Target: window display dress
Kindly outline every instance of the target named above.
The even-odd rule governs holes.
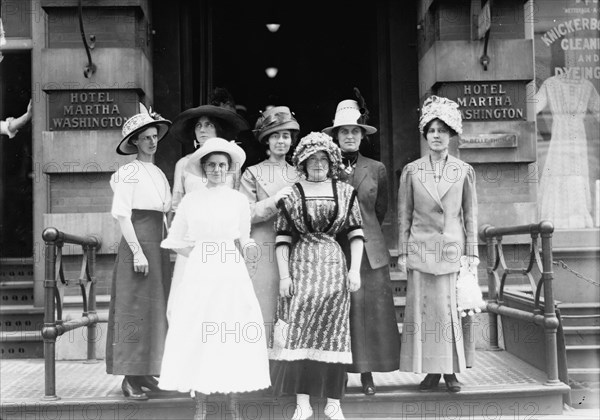
[[[224,185],[211,188],[204,188],[186,194],[180,203],[167,238],[160,244],[164,248],[176,249],[194,246],[187,260],[179,286],[173,291],[171,311],[159,385],[163,389],[185,392],[196,391],[204,394],[252,391],[270,386],[268,358],[264,327],[260,308],[243,258],[236,246],[235,239],[249,239],[250,229],[250,212],[248,200],[240,193]]]
[[[536,112],[540,112],[548,105],[552,113],[552,132],[547,157],[541,175],[539,195],[540,220],[551,220],[556,228],[588,228],[593,226],[591,214],[592,210],[586,133],[584,119],[588,109],[597,115],[600,110],[600,98],[592,83],[584,79],[573,79],[562,76],[554,76],[545,80],[536,95]]]
[[[280,210],[276,223],[277,243],[291,243],[290,258],[290,272],[294,286],[294,294],[290,299],[281,298],[279,302],[278,315],[289,323],[284,346],[273,345],[270,351],[270,358],[275,361],[272,370],[273,391],[277,394],[306,394],[339,399],[344,394],[344,379],[346,364],[352,363],[349,317],[350,303],[350,293],[347,286],[347,268],[345,256],[335,238],[336,234],[346,231],[349,239],[363,237],[361,216],[355,190],[348,184],[332,180],[332,196],[307,197],[301,184],[295,184],[291,195],[280,203]],[[292,236],[300,238],[292,245]]]

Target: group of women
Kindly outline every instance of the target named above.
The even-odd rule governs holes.
[[[361,374],[362,391],[368,396],[376,393],[372,372],[408,371],[428,374],[419,387],[423,391],[435,389],[443,373],[448,391],[457,392],[461,387],[455,375],[467,366],[456,304],[455,284],[460,255],[467,255],[476,263],[476,201],[473,170],[469,165],[447,154],[449,139],[461,131],[460,111],[453,101],[431,96],[424,105],[419,128],[430,149],[426,157],[407,165],[402,174],[399,196],[400,268],[409,271],[404,335],[401,347],[389,275],[390,257],[381,226],[388,207],[386,166],[359,153],[361,141],[378,130],[367,124],[356,100],[340,101],[331,126],[297,140],[301,127],[288,107],[278,106],[266,110],[256,123],[255,136],[266,149],[267,159],[240,172],[246,153],[231,140],[248,125],[232,110],[214,105],[203,105],[180,113],[169,130],[178,138],[194,142],[196,151],[177,162],[172,196],[166,176],[152,163],[157,144],[170,127],[170,122],[144,108],[125,123],[117,153],[138,155],[134,161],[120,168],[110,180],[114,193],[112,215],[118,220],[123,235],[114,269],[107,344],[107,373],[124,375],[122,390],[127,399],[148,399],[146,391],[173,390],[192,393],[196,402],[195,418],[205,419],[208,394],[225,393],[234,417],[240,418],[237,393],[268,389],[271,395],[296,394],[295,420],[313,416],[310,396],[327,398],[324,414],[331,419],[344,418],[340,403],[347,384],[348,372]],[[449,341],[431,335],[427,326],[448,324],[453,334]],[[178,253],[172,277],[168,249]],[[440,256],[426,251],[438,244]],[[169,211],[175,212],[169,227]]]

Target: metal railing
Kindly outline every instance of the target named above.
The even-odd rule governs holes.
[[[99,239],[92,236],[84,238],[62,232],[53,227],[43,230],[42,237],[45,242],[44,319],[44,325],[42,329],[42,336],[44,340],[45,376],[45,391],[44,400],[55,400],[60,399],[56,394],[56,374],[55,363],[57,338],[69,331],[82,327],[87,327],[87,361],[96,361],[96,325],[99,319],[96,309],[95,271],[96,253],[101,244]],[[65,279],[63,267],[63,244],[72,244],[81,246],[83,251],[80,274],[78,280],[69,280]],[[65,288],[74,285],[79,287],[83,303],[83,313],[80,318],[66,321],[63,320],[63,300]]]
[[[498,315],[534,323],[544,328],[544,338],[545,342],[547,385],[557,385],[561,384],[559,377],[557,347],[557,330],[559,326],[559,321],[555,311],[555,303],[553,293],[553,277],[552,236],[554,228],[551,222],[543,221],[537,224],[533,224],[498,228],[490,225],[483,225],[480,230],[480,237],[487,243],[488,302],[487,307],[490,325],[490,343],[493,349],[499,349],[498,342]],[[507,275],[519,274],[527,277],[534,293],[534,311],[530,312],[505,306],[503,299]],[[528,233],[531,238],[531,245],[528,266],[520,268],[509,268],[505,260],[502,241],[505,236],[523,235]],[[531,272],[535,266],[540,272],[541,276],[536,286]],[[544,302],[542,311],[540,300],[542,289]],[[538,241],[541,236],[541,259]],[[499,267],[503,272],[501,279],[498,273]]]

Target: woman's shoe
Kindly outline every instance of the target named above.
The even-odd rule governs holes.
[[[433,388],[437,388],[439,382],[441,378],[441,374],[427,374],[423,381],[419,384],[419,390],[422,391],[429,391],[433,389]]]
[[[162,392],[163,390],[159,388],[157,379],[150,375],[147,375],[143,376],[137,376],[135,382],[141,387],[147,388],[149,390],[153,392]]]
[[[361,373],[361,380],[363,393],[366,395],[373,395],[376,393],[376,389],[373,380],[372,374],[371,372],[367,372],[365,373]]]
[[[122,383],[121,388],[124,395],[127,399],[140,401],[143,400],[148,400],[148,397],[146,393],[144,393],[140,386],[135,382],[135,376],[125,376]]]
[[[461,391],[461,387],[459,382],[456,377],[455,374],[444,374],[444,380],[447,388],[449,392],[456,393]]]

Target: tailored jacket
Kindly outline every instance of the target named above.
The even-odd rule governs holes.
[[[389,252],[381,227],[383,221],[386,213],[388,204],[387,177],[385,165],[382,163],[369,158],[365,157],[359,153],[357,160],[353,179],[351,184],[357,192],[357,196],[361,213],[363,225],[362,226],[365,238],[364,247],[369,263],[372,269],[376,269],[388,265],[390,260]]]
[[[477,242],[477,202],[475,186],[475,173],[471,165],[459,159],[449,155],[439,182],[434,181],[434,172],[428,155],[406,165],[402,173],[398,197],[399,253],[407,256],[407,268],[436,275],[458,272],[460,267],[460,256],[465,255],[478,256]]]

